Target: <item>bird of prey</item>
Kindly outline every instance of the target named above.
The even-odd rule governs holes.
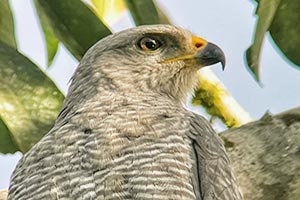
[[[225,64],[224,54],[219,47],[183,29],[169,25],[150,25],[133,28],[113,34],[101,40],[88,50],[75,72],[62,109],[53,127],[19,162],[11,178],[8,200],[72,200],[76,199],[87,200],[97,199],[102,200],[150,200],[186,200],[241,200],[242,196],[237,185],[228,157],[221,141],[208,122],[202,117],[185,109],[183,105],[187,95],[197,83],[197,71],[202,67],[217,63]]]

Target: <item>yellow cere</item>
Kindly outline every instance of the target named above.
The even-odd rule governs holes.
[[[202,48],[206,46],[208,42],[204,39],[196,36],[192,36],[192,43],[197,49]]]

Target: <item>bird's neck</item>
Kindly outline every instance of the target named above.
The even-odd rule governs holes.
[[[161,94],[150,91],[131,91],[126,90],[126,91],[104,88],[100,88],[89,90],[82,93],[77,93],[73,91],[68,95],[66,99],[61,113],[57,121],[63,124],[66,119],[68,121],[74,118],[82,120],[77,122],[81,125],[92,124],[95,119],[99,116],[101,116],[104,118],[112,113],[117,112],[121,110],[132,110],[132,112],[137,112],[141,110],[154,116],[167,114],[173,111],[184,110],[182,102],[178,101],[175,99],[169,97],[165,94]],[[125,115],[122,117],[126,118],[126,112],[120,112],[120,114]],[[98,122],[94,122],[95,124]]]

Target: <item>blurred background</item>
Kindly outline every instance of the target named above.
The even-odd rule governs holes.
[[[222,71],[219,65],[211,67],[211,68],[233,96],[251,116],[254,119],[259,119],[267,110],[274,114],[287,110],[300,105],[300,70],[282,56],[268,33],[263,44],[260,63],[260,71],[261,87],[255,80],[249,72],[245,64],[245,51],[250,46],[253,41],[253,36],[257,19],[255,15],[256,5],[252,0],[245,1],[235,0],[227,1],[219,0],[205,1],[187,0],[183,1],[177,0],[156,0],[157,4],[163,9],[173,23],[178,26],[188,29],[196,35],[205,38],[221,47],[226,55],[227,63],[226,70]],[[14,15],[16,37],[19,51],[28,57],[52,78],[63,93],[67,92],[69,80],[77,66],[78,62],[66,49],[61,43],[51,68],[47,69],[46,49],[42,33],[33,2],[29,1],[10,0],[10,5]],[[0,189],[8,187],[9,177],[17,162],[21,157],[21,153],[0,155]],[[111,26],[111,30],[114,32],[135,26],[128,12],[126,10],[119,19]],[[202,112],[201,108],[195,107],[189,107],[196,112]],[[224,127],[216,127],[220,131]]]

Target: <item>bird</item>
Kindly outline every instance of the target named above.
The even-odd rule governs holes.
[[[105,37],[92,46],[83,57],[72,77],[69,89],[61,110],[52,129],[20,159],[11,177],[8,200],[69,200],[74,199],[89,200],[93,199],[106,200],[114,199],[121,200],[151,199],[194,200],[242,200],[243,198],[222,141],[209,123],[204,117],[187,110],[184,106],[188,95],[198,83],[197,72],[203,67],[218,63],[225,67],[225,57],[223,52],[217,45],[197,36],[185,29],[171,25],[143,25],[118,32]]]

